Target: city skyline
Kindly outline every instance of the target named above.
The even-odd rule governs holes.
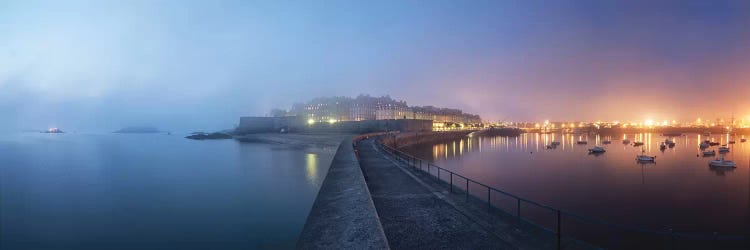
[[[261,2],[137,1],[129,3],[74,1],[62,3],[54,1],[9,1],[0,10],[2,33],[0,41],[0,111],[7,116],[0,129],[21,129],[55,127],[82,129],[107,129],[146,124],[178,130],[228,128],[239,115],[262,115],[274,107],[287,107],[308,96],[354,96],[360,93],[391,96],[417,106],[440,106],[460,109],[488,120],[540,121],[547,120],[691,120],[750,116],[750,71],[750,29],[747,1],[637,1],[615,2],[587,1],[564,2],[524,1],[457,3],[442,1],[427,3],[382,2],[361,4],[334,1],[324,6],[312,3]]]

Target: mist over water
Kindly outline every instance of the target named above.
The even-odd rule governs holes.
[[[163,134],[134,135],[130,134],[54,134],[24,133],[0,136],[0,236],[2,249],[214,249],[293,249],[328,169],[335,149],[303,149],[280,145],[243,143],[232,140],[210,141],[195,141]]]

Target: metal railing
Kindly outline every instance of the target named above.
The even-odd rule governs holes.
[[[661,248],[665,249],[684,248],[715,248],[723,246],[733,248],[739,246],[748,246],[748,235],[721,235],[717,233],[708,234],[675,232],[671,229],[663,230],[655,230],[608,222],[600,219],[583,216],[521,197],[484,184],[399,150],[378,142],[381,149],[391,154],[414,169],[424,172],[449,185],[450,193],[463,192],[467,203],[472,197],[482,202],[486,202],[488,212],[500,211],[515,218],[519,224],[526,223],[554,233],[557,250],[563,248],[563,223],[572,224],[566,227],[567,235],[565,240],[569,242],[575,241],[584,244],[576,239],[599,245],[608,245],[612,247],[632,248],[634,244],[647,244],[646,248]],[[510,198],[512,205],[503,209],[502,202],[497,202],[503,198]],[[539,209],[535,212],[528,212],[522,213],[525,206],[528,211],[531,206]],[[552,216],[545,221],[540,212],[546,212]],[[474,190],[470,189],[470,184],[475,185]],[[492,194],[500,194],[504,197],[497,197]],[[580,237],[575,237],[577,233]]]

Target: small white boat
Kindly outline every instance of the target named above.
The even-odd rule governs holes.
[[[711,156],[716,155],[716,151],[714,150],[710,150],[712,151],[702,151],[702,155],[705,156]]]
[[[718,149],[720,153],[726,153],[730,151],[730,148],[726,147],[727,146],[723,146]]]
[[[656,157],[655,156],[639,155],[636,158],[637,161],[642,162],[654,162]]]
[[[596,146],[594,147],[589,149],[589,152],[594,153],[603,153],[607,151],[602,147]]]
[[[611,144],[611,141],[607,140],[603,141],[602,140],[602,144]]]
[[[723,156],[719,159],[713,160],[709,162],[709,166],[714,167],[723,167],[736,168],[736,163],[732,161],[724,160]]]

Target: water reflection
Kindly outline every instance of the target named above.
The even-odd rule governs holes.
[[[317,155],[312,153],[307,153],[305,158],[306,164],[306,178],[310,184],[317,184],[318,182],[318,162]]]
[[[583,134],[551,134],[525,134],[515,137],[476,137],[435,144],[405,148],[407,152],[432,161],[438,165],[494,187],[564,209],[623,223],[662,229],[666,225],[689,231],[743,232],[749,229],[750,212],[750,142],[741,143],[740,139],[746,136],[689,134],[681,136],[664,136],[652,133],[605,135]],[[732,149],[723,156],[738,163],[735,169],[708,167],[708,161],[720,156],[717,146],[711,146],[709,150],[717,150],[717,156],[703,157],[699,145],[704,140],[725,144]],[[634,157],[642,153],[657,157],[654,163],[639,163]],[[606,149],[606,153],[590,154],[588,149],[598,145]],[[675,142],[674,146],[660,150],[660,146],[666,139]],[[707,210],[723,212],[707,218],[704,214]],[[559,146],[546,148],[554,142],[559,142]],[[642,146],[633,146],[633,142],[643,142]],[[727,144],[734,139],[737,144]],[[577,141],[587,141],[584,146]],[[630,143],[622,143],[625,138]]]

